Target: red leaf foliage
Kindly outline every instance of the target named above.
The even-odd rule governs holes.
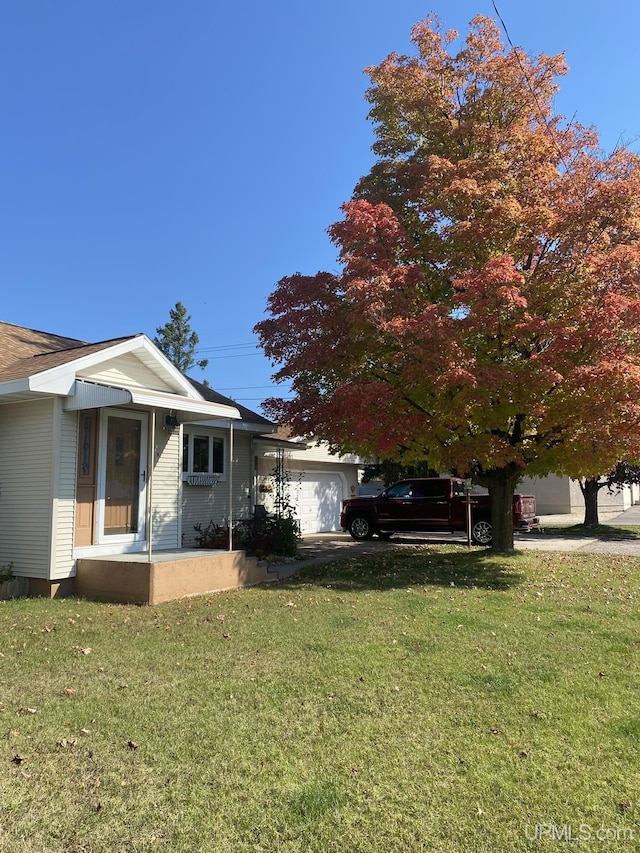
[[[414,27],[415,56],[390,55],[379,66],[367,69],[373,82],[367,94],[375,127],[377,163],[359,183],[340,220],[328,229],[342,264],[340,272],[283,277],[268,300],[268,317],[256,326],[263,349],[277,367],[276,379],[292,382],[294,400],[269,400],[268,413],[301,434],[324,438],[337,449],[409,460],[428,457],[433,467],[474,473],[486,482],[523,473],[595,474],[612,467],[619,458],[640,457],[640,159],[622,146],[606,157],[599,149],[596,132],[552,114],[557,77],[567,72],[563,56],[530,58],[517,48],[506,50],[491,19],[475,18],[463,49],[450,53],[455,34],[444,33],[433,16]]]

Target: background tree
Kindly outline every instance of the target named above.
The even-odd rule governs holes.
[[[594,131],[551,114],[557,76],[567,72],[563,56],[530,58],[517,48],[506,51],[492,20],[476,16],[460,51],[452,53],[457,33],[444,33],[433,16],[413,27],[414,57],[393,55],[368,70],[373,84],[367,94],[375,127],[377,161],[343,207],[344,219],[328,228],[342,264],[340,272],[283,277],[268,300],[269,317],[255,326],[265,352],[279,368],[274,379],[291,381],[293,400],[269,400],[267,411],[302,435],[318,434],[336,449],[410,461],[428,458],[434,468],[470,474],[490,491],[495,550],[513,550],[512,495],[521,475],[555,472],[581,478],[612,467],[624,456],[639,457],[640,419],[637,390],[640,385],[640,158],[622,147],[604,157]]]
[[[636,485],[640,484],[640,466],[625,462],[618,462],[613,470],[604,475],[597,475],[579,479],[579,483],[585,504],[584,526],[593,528],[599,526],[599,518],[598,497],[601,490],[606,487],[610,494],[621,491],[625,486]]]
[[[432,469],[427,461],[417,462],[413,464],[405,465],[401,460],[387,459],[365,465],[362,474],[362,483],[368,483],[374,480],[380,480],[386,487],[402,479],[430,477],[435,477],[439,474]]]
[[[181,302],[177,302],[174,308],[169,310],[170,320],[163,326],[156,329],[157,336],[153,340],[156,345],[182,373],[185,373],[194,365],[204,370],[208,364],[208,359],[196,360],[194,356],[199,342],[199,338],[196,332],[192,330],[190,325],[191,315],[187,315],[187,310]]]

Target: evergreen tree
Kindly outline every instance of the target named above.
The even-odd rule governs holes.
[[[204,370],[208,364],[208,359],[195,360],[194,356],[199,340],[197,333],[191,329],[189,322],[191,318],[182,302],[177,302],[174,308],[169,310],[170,320],[163,326],[156,329],[157,336],[153,340],[156,345],[181,372],[186,373],[193,364]]]

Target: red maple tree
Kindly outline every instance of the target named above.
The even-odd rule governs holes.
[[[622,146],[606,156],[599,148],[596,131],[553,114],[552,101],[566,68],[563,55],[530,57],[518,48],[505,49],[493,20],[477,16],[462,47],[454,54],[455,32],[443,32],[435,16],[414,26],[415,56],[389,55],[380,65],[367,69],[373,83],[367,93],[375,128],[377,161],[343,207],[344,218],[328,229],[341,263],[340,273],[295,274],[281,279],[268,301],[268,317],[256,325],[262,348],[277,367],[276,381],[290,381],[294,399],[267,401],[267,411],[302,435],[316,435],[338,449],[409,461],[427,458],[434,468],[470,475],[490,489],[495,550],[513,550],[511,506],[513,490],[524,473],[587,476],[640,453],[640,158]]]

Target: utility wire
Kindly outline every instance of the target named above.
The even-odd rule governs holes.
[[[242,344],[237,344],[223,345],[202,347],[198,347],[196,351],[201,352],[220,351],[225,350],[246,348],[250,347],[253,349],[257,349],[257,345],[254,343],[244,343]]]
[[[502,16],[499,11],[495,0],[492,0],[492,5],[504,31],[505,35],[517,61],[526,83],[533,97],[536,106],[545,128],[546,132],[553,144],[565,169],[569,169],[567,162],[565,161],[563,153],[559,145],[555,134],[552,130],[545,114],[541,107],[537,94],[534,89],[530,79],[521,60],[519,49],[513,44],[507,27]]]

